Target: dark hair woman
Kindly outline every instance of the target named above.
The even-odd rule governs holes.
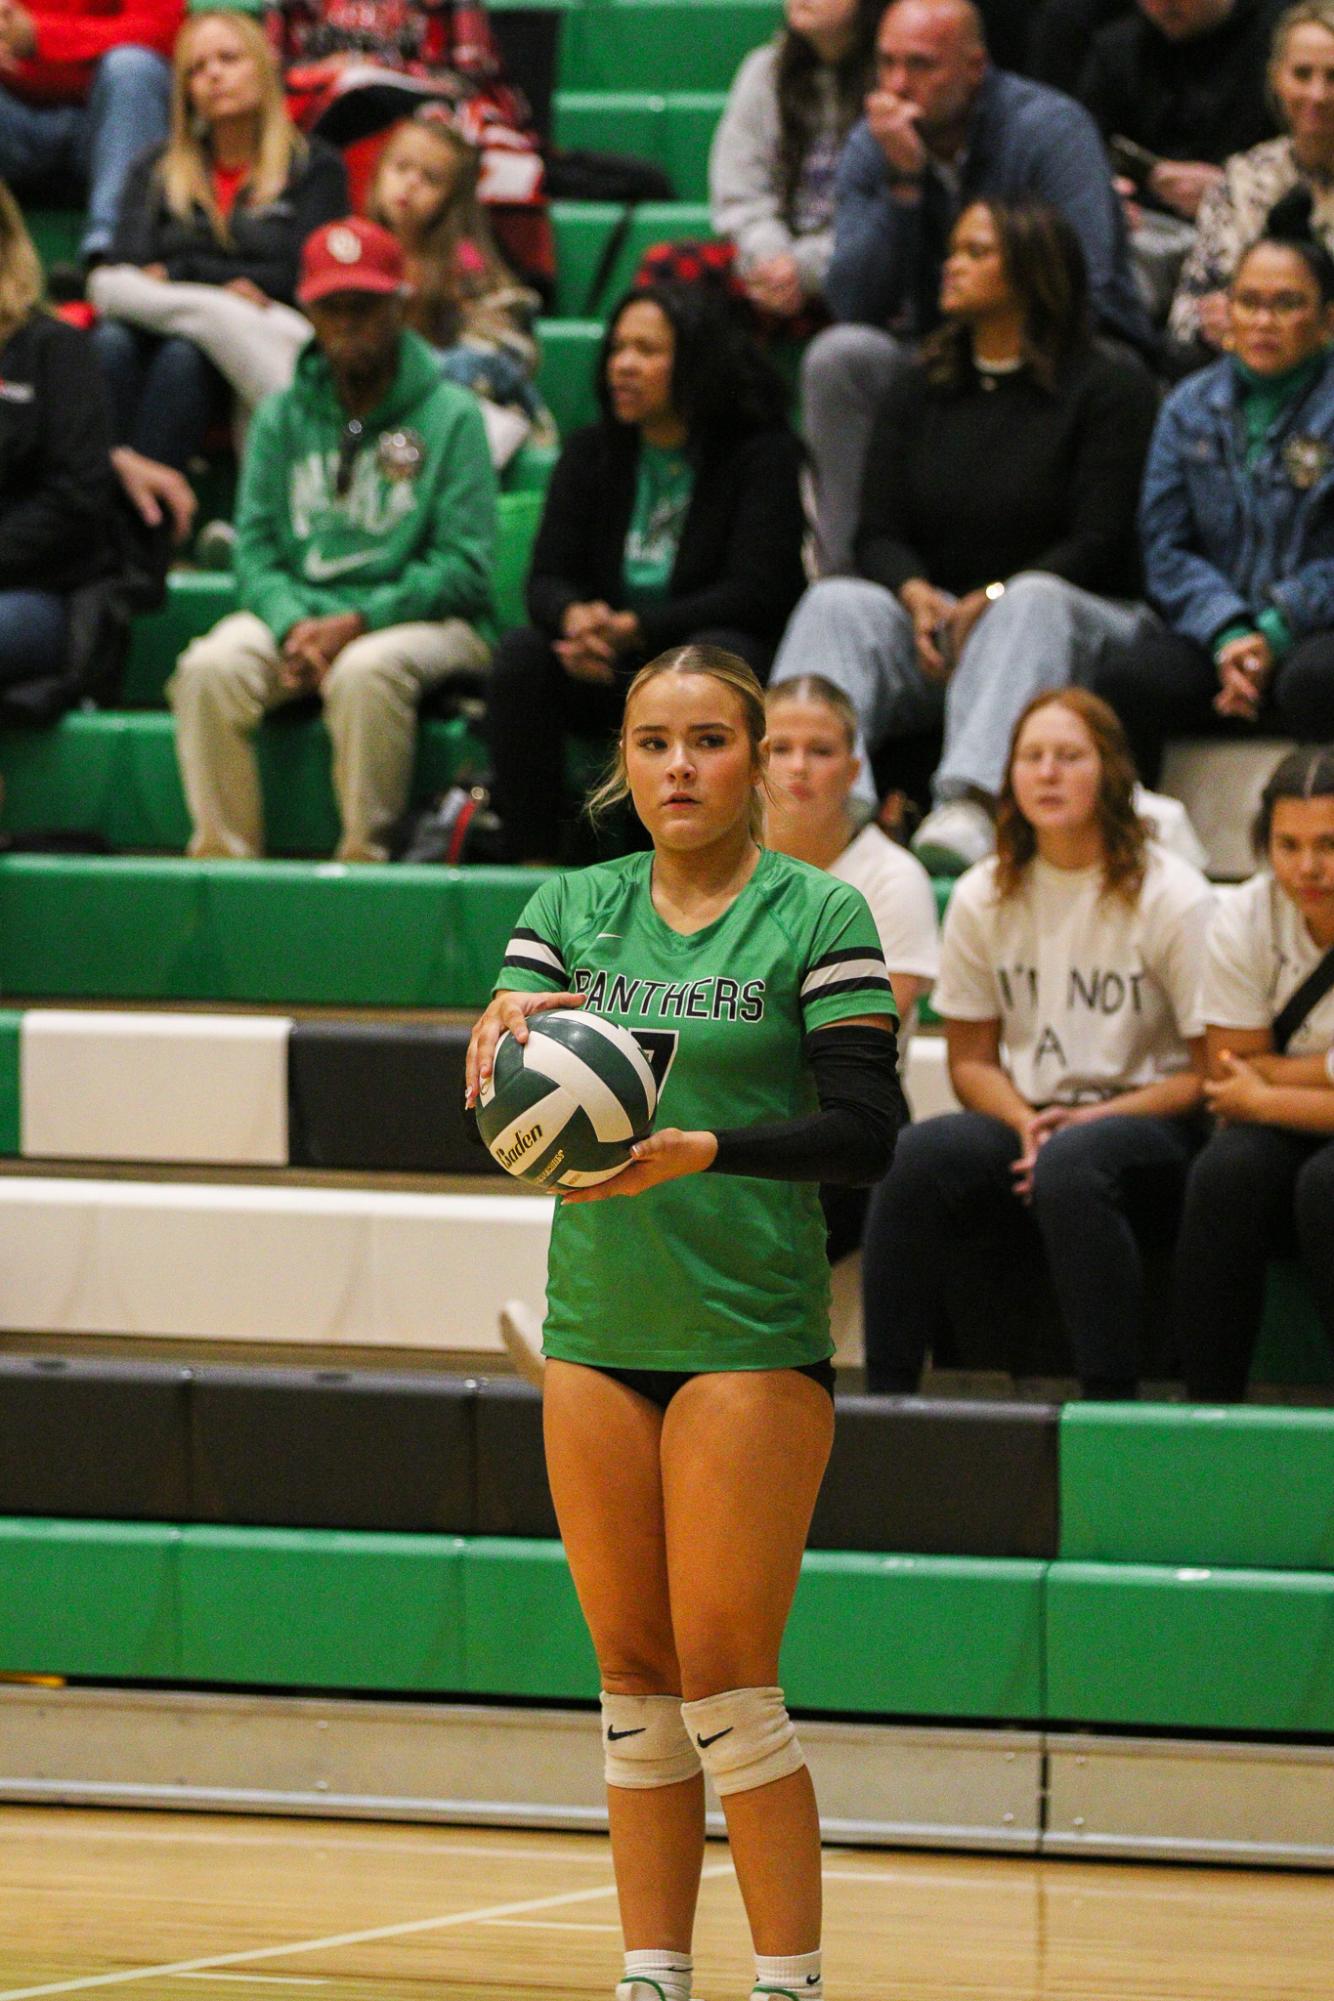
[[[71,594],[106,574],[110,557],[108,529],[114,491],[108,454],[111,442],[105,391],[88,338],[41,310],[42,275],[37,254],[9,187],[0,181],[0,427],[0,696],[28,684],[57,680],[68,666]]]
[[[1147,590],[1166,627],[1112,652],[1095,674],[1094,684],[1122,717],[1144,782],[1155,783],[1165,741],[1172,735],[1252,731],[1259,722],[1278,734],[1319,742],[1334,736],[1334,359],[1334,267],[1325,251],[1313,243],[1269,236],[1241,257],[1228,296],[1229,354],[1176,387],[1157,419],[1144,480],[1140,520]]]
[[[1334,1350],[1334,925],[1334,749],[1312,747],[1285,756],[1265,787],[1256,829],[1261,872],[1221,899],[1209,930],[1202,1002],[1210,1076],[1205,1097],[1221,1124],[1193,1165],[1187,1189],[1176,1267],[1177,1320],[1188,1391],[1204,1401],[1237,1400],[1244,1396],[1262,1311],[1266,1268],[1271,1256],[1301,1255],[1327,1336]]]
[[[655,286],[626,296],[611,316],[598,365],[601,421],[570,436],[552,477],[528,579],[527,602],[532,624],[503,638],[491,667],[488,708],[497,805],[514,861],[547,862],[560,853],[565,732],[610,738],[619,726],[625,688],[645,658],[665,646],[706,641],[738,654],[764,677],[783,624],[801,589],[800,448],[783,415],[785,393],[780,379],[735,326],[723,302],[706,287]]]
[[[785,22],[778,35],[746,57],[736,75],[714,137],[709,166],[712,223],[717,232],[734,243],[738,272],[755,306],[782,319],[790,319],[820,295],[833,248],[834,181],[844,142],[861,113],[872,77],[875,32],[884,9],[882,0],[785,0]]]
[[[941,1356],[959,1341],[971,1360],[1018,1368],[1038,1299],[1053,1294],[1086,1396],[1133,1397],[1139,1376],[1145,1290],[1140,1239],[1175,1218],[1189,1163],[1199,1143],[1203,1044],[1195,1007],[1212,891],[1195,869],[1152,845],[1134,807],[1134,775],[1123,733],[1108,706],[1079,688],[1037,695],[1018,718],[998,804],[996,854],[963,876],[947,910],[934,1005],[946,1024],[951,1082],[964,1110],[925,1121],[903,1134],[893,1168],[872,1199],[865,1236],[863,1278],[868,1384],[877,1391],[912,1392],[928,1350]],[[1028,1274],[1012,1320],[1003,1306],[1016,1270]]]
[[[1083,678],[1109,641],[1131,638],[1146,626],[1134,533],[1135,502],[1156,403],[1154,385],[1138,362],[1097,348],[1089,335],[1084,262],[1073,227],[1054,207],[978,201],[955,224],[939,296],[946,324],[885,395],[874,426],[855,547],[858,576],[826,579],[808,591],[788,628],[773,671],[777,683],[814,662],[847,692],[871,749],[943,726],[943,755],[933,780],[934,805],[913,845],[933,870],[957,872],[988,853],[1014,720],[1033,693]],[[874,796],[864,764],[863,795]]]

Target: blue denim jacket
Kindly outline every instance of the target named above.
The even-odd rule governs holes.
[[[1268,606],[1279,609],[1295,639],[1334,626],[1334,354],[1304,396],[1287,406],[1270,431],[1253,466],[1247,471],[1242,386],[1230,360],[1224,359],[1178,385],[1162,407],[1153,435],[1141,493],[1140,524],[1148,596],[1173,629],[1207,647],[1230,625],[1249,623]]]

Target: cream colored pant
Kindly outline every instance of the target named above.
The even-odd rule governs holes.
[[[344,831],[336,855],[344,861],[381,861],[387,858],[387,836],[407,805],[413,763],[418,701],[423,693],[454,669],[485,667],[490,649],[468,622],[451,620],[405,624],[364,635],[349,644],[337,658],[322,687],[325,720],[333,743],[333,782]],[[263,848],[262,802],[251,736],[267,711],[293,698],[281,680],[279,648],[267,626],[253,613],[235,613],[191,644],[181,657],[166,690],[177,721],[177,753],[193,828],[188,853],[206,858],[257,856]]]

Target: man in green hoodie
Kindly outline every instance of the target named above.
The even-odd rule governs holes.
[[[290,388],[269,398],[256,413],[245,454],[237,510],[236,571],[241,608],[184,651],[167,691],[177,720],[177,752],[193,824],[189,853],[204,857],[248,857],[263,851],[262,807],[251,737],[267,709],[318,690],[333,743],[334,786],[342,821],[339,860],[385,860],[390,831],[408,802],[419,698],[454,669],[485,667],[490,652],[474,623],[488,613],[496,534],[496,489],[480,409],[469,392],[441,378],[430,348],[403,324],[406,271],[399,243],[377,224],[351,217],[316,230],[305,246],[297,298],[315,327]]]

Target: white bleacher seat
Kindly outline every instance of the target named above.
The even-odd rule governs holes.
[[[1219,880],[1240,880],[1252,874],[1257,864],[1249,835],[1263,786],[1282,757],[1295,746],[1287,740],[1266,738],[1178,740],[1167,747],[1159,789],[1182,802],[1207,853],[1209,874]]]

